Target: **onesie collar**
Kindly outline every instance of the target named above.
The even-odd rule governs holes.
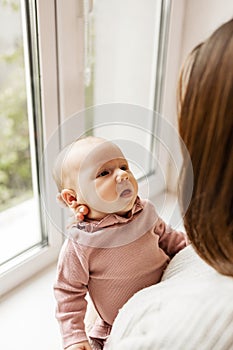
[[[126,216],[122,216],[115,214],[110,214],[106,216],[102,219],[98,221],[99,220],[91,220],[91,219],[80,222],[76,225],[77,228],[87,232],[94,232],[99,230],[100,229],[106,228],[117,224],[126,223],[132,220],[133,219],[134,215],[142,211],[144,206],[143,205],[139,197],[137,197],[133,207],[127,214]]]

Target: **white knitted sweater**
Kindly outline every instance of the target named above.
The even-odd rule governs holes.
[[[233,278],[224,276],[218,273],[199,258],[190,245],[176,255],[169,265],[164,274],[162,282],[154,286],[144,289],[133,296],[121,310],[114,323],[109,341],[104,349],[109,350],[229,350],[233,349]]]

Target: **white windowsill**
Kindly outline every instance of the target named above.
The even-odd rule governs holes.
[[[53,292],[53,286],[55,275],[56,265],[54,264],[44,270],[22,285],[6,295],[1,299],[0,308],[0,327],[1,331],[0,344],[0,349],[9,350],[15,349],[34,350],[62,350],[61,340],[58,325],[55,316],[55,302]],[[159,213],[168,224],[171,216],[171,212],[174,212],[174,204],[177,199],[170,195],[166,197],[165,206],[159,204],[164,202],[164,196],[155,199],[161,210]],[[179,217],[179,213],[176,211],[176,217]],[[175,220],[177,223],[181,220]],[[181,229],[183,225],[179,225]]]
[[[55,302],[53,294],[53,287],[56,265],[53,264],[16,289],[6,295],[1,299],[0,308],[0,327],[1,331],[0,342],[0,349],[9,350],[17,349],[32,350],[62,350],[59,329],[55,316]]]
[[[4,263],[3,262],[33,246],[41,241],[40,225],[39,218],[39,214],[35,198],[32,198],[1,212],[0,213],[0,220],[1,232],[0,236],[1,240],[0,251],[0,263]]]

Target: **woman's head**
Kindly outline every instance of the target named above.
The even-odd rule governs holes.
[[[214,32],[211,37],[194,49],[183,66],[180,78],[178,92],[178,106],[179,128],[180,134],[190,154],[194,175],[194,185],[191,203],[184,217],[185,228],[190,239],[200,256],[221,273],[233,276],[233,190],[233,152],[232,148],[233,134],[233,19]],[[181,176],[181,206],[185,207],[185,194],[188,190],[188,165],[185,160]]]

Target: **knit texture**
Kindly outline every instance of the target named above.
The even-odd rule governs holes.
[[[161,283],[142,290],[132,297],[122,309],[115,321],[110,337],[104,348],[106,350],[195,350],[233,350],[233,278],[221,275],[199,258],[190,245],[177,254],[171,262],[165,272]]]

